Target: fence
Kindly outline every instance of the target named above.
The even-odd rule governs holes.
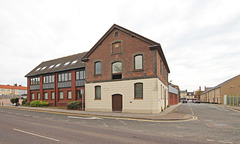
[[[227,98],[227,105],[238,106],[240,105],[240,97],[237,93],[237,96],[232,95],[228,95]]]

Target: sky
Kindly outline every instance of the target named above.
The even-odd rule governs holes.
[[[127,0],[115,1],[111,0],[107,1],[103,0],[100,1],[62,0],[0,0],[0,84],[13,84],[17,83],[26,86],[28,81],[24,76],[39,64],[44,61],[79,53],[89,51],[93,46],[105,33],[113,24],[117,24],[161,44],[164,53],[170,69],[169,81],[179,86],[181,90],[195,91],[201,86],[203,90],[204,86],[210,87],[215,86],[224,81],[240,74],[240,0],[180,0]]]

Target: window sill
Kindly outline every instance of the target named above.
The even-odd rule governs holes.
[[[98,99],[95,98],[94,100],[102,100],[98,98]]]
[[[94,74],[95,77],[102,76],[102,74]]]
[[[141,72],[145,70],[143,69],[137,69],[133,70],[133,72]]]
[[[143,98],[134,98],[134,100],[143,100]]]

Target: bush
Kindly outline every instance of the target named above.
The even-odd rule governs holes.
[[[71,101],[73,102],[69,102],[67,105],[67,108],[72,109],[79,109],[81,107],[82,103],[79,101]]]
[[[42,107],[49,106],[49,103],[41,100],[35,100],[37,101],[32,101],[30,104],[31,107]]]
[[[16,103],[16,100],[19,101],[19,98],[11,98],[10,101],[12,104]]]
[[[27,98],[23,99],[22,104],[23,105],[25,105],[27,103],[27,99],[25,99]]]
[[[23,99],[22,104],[24,106],[30,106],[30,103],[26,101],[28,100],[26,99],[27,98]]]

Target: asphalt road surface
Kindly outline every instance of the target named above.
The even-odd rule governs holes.
[[[0,107],[0,144],[44,144],[48,143],[55,144],[114,144],[122,143],[137,144],[145,143],[143,144],[202,144],[206,143],[213,144],[221,144],[225,143],[230,144],[240,144],[240,112],[227,109],[221,106],[206,104],[186,104],[182,104],[174,113],[183,113],[196,116],[197,120],[166,122],[142,121],[138,121],[127,119],[93,117],[85,117],[72,114],[73,115],[62,113],[50,112],[46,112],[34,110],[28,110]]]

